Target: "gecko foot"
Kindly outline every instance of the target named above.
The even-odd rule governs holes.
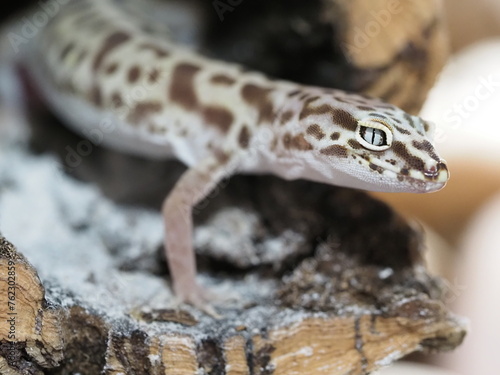
[[[211,304],[210,301],[218,300],[216,294],[205,288],[195,283],[194,285],[188,285],[190,286],[183,285],[182,287],[174,288],[179,303],[184,303],[189,304],[200,310],[206,314],[216,319],[221,319],[223,316],[219,314]]]

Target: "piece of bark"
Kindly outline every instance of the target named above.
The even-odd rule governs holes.
[[[440,0],[413,1],[409,0],[311,0],[306,2],[299,0],[255,0],[251,2],[243,2],[231,11],[225,12],[223,22],[216,16],[211,3],[198,0],[194,3],[205,3],[206,23],[198,48],[214,57],[237,62],[271,76],[317,86],[336,88],[381,98],[413,114],[418,114],[430,89],[444,65],[449,54],[448,36]]]
[[[352,77],[350,90],[363,92],[368,95],[381,98],[413,114],[418,114],[430,90],[434,84],[449,55],[448,35],[440,0],[405,1],[377,0],[372,1],[360,0],[339,0],[331,2],[331,11],[334,15],[339,33],[338,42],[348,59],[351,69],[360,72],[367,80],[363,83]]]
[[[310,251],[297,254],[281,267],[265,266],[240,269],[215,248],[207,250],[201,261],[204,280],[211,279],[213,284],[228,283],[240,294],[242,301],[215,304],[225,318],[218,320],[208,317],[189,307],[182,307],[180,311],[158,308],[143,301],[117,309],[112,299],[96,302],[82,292],[87,286],[48,281],[46,297],[52,307],[47,311],[43,293],[33,268],[26,268],[27,274],[18,280],[18,290],[34,290],[26,315],[32,317],[57,316],[37,324],[34,317],[23,329],[17,344],[21,349],[23,364],[34,369],[31,373],[61,374],[79,373],[134,374],[271,374],[366,374],[416,350],[449,350],[460,344],[464,335],[464,324],[446,309],[440,298],[443,291],[439,280],[427,275],[421,261],[421,240],[419,232],[383,204],[360,192],[304,182],[288,182],[273,178],[240,177],[235,179],[200,214],[197,221],[209,225],[211,216],[234,211],[237,205],[259,217],[259,221],[273,223],[258,235],[279,237],[285,230],[292,230],[304,237]],[[45,344],[42,357],[38,355],[40,338],[28,340],[28,334],[37,329],[52,334],[49,347]],[[163,278],[140,266],[122,273],[140,273],[149,278]],[[12,246],[3,241],[10,258],[21,260],[17,269],[22,270],[23,258],[15,254]],[[213,236],[239,236],[213,226]],[[106,295],[106,286],[93,283],[94,293]],[[99,249],[88,248],[88,257],[103,257]],[[115,293],[135,293],[125,283]],[[17,362],[11,362],[10,368],[19,369]],[[79,272],[86,272],[85,265],[81,265]],[[113,252],[120,259],[120,252]]]
[[[0,374],[41,374],[42,369],[55,367],[63,358],[64,345],[62,341],[60,309],[47,305],[44,299],[44,289],[33,266],[8,242],[0,236],[0,281],[2,287],[0,295],[0,347]]]

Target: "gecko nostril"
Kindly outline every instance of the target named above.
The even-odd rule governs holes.
[[[438,177],[441,172],[448,172],[448,169],[446,163],[442,161],[438,162],[439,163],[434,164],[428,168],[424,171],[424,175],[429,178],[434,178]]]

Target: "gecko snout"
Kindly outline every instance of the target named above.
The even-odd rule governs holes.
[[[449,178],[449,173],[447,165],[445,160],[441,159],[441,160],[437,162],[433,161],[433,163],[426,166],[426,168],[424,172],[424,175],[428,178],[434,180],[438,182],[446,182]]]

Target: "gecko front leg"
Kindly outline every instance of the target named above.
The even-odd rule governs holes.
[[[192,213],[193,207],[210,193],[223,178],[232,174],[235,159],[224,155],[218,155],[204,160],[200,163],[190,168],[183,174],[165,200],[162,207],[165,229],[165,236],[164,245],[174,291],[176,296],[184,302],[190,303],[207,311],[207,301],[209,297],[204,289],[196,280],[196,263],[192,240],[192,230],[193,226]]]

